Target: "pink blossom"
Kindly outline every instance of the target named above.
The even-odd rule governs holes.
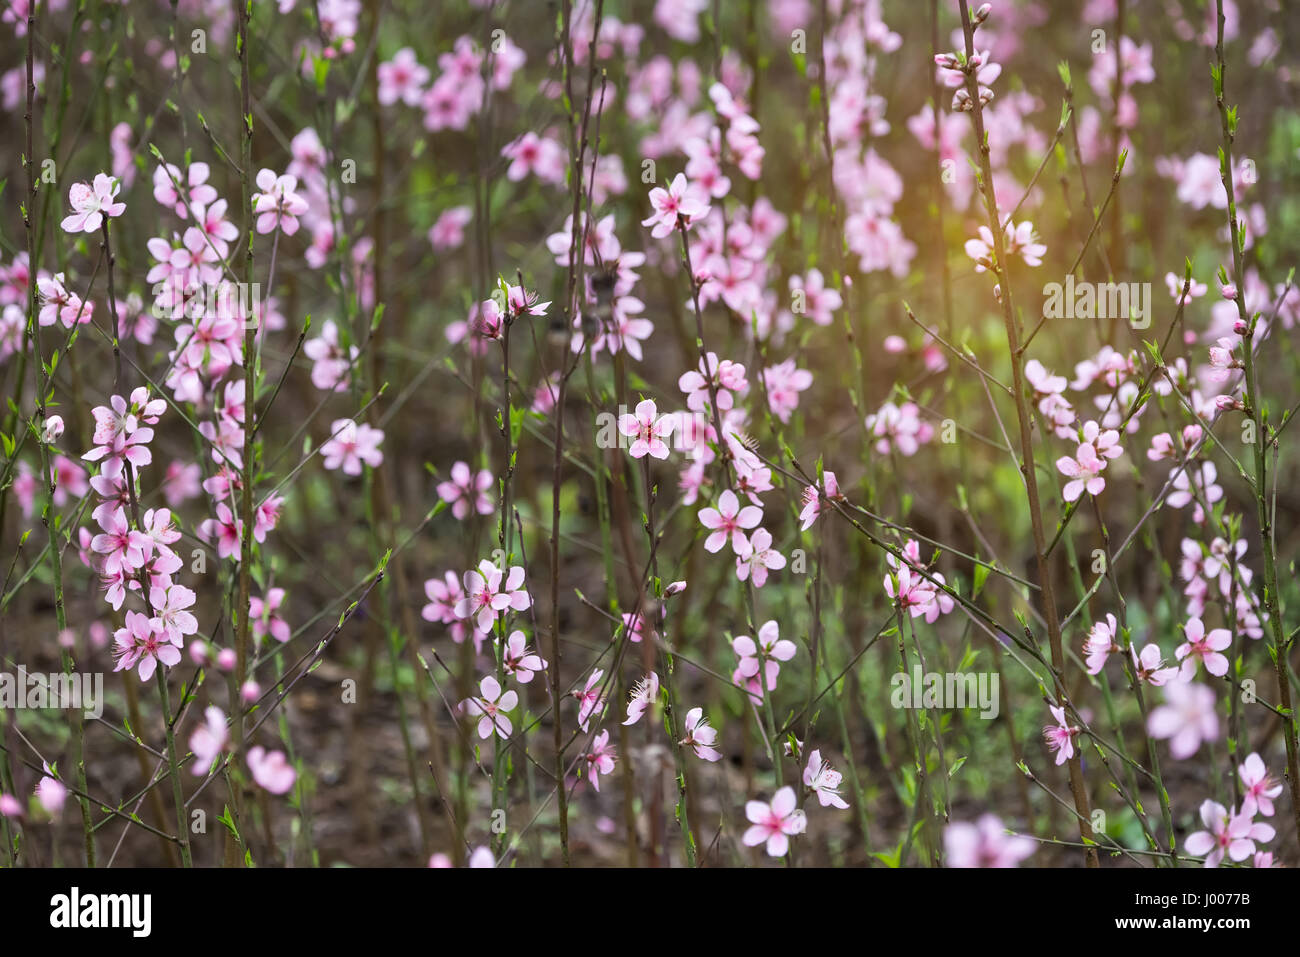
[[[823,471],[822,482],[823,487],[809,486],[805,487],[802,500],[803,506],[799,516],[801,523],[801,530],[806,530],[811,527],[822,512],[833,507],[828,502],[844,498],[840,493],[835,472]]]
[[[435,251],[445,251],[459,247],[464,241],[464,229],[472,219],[472,210],[467,206],[458,206],[445,210],[428,230],[428,238]]]
[[[200,538],[208,542],[215,540],[219,558],[233,557],[238,562],[241,551],[241,541],[243,533],[243,520],[237,520],[229,506],[219,502],[216,506],[216,518],[209,518],[202,521],[197,531]]]
[[[654,212],[641,223],[652,228],[651,236],[657,239],[670,235],[677,227],[679,218],[688,226],[695,220],[703,219],[709,212],[708,195],[701,188],[688,182],[684,174],[678,173],[667,189],[656,187],[649,192],[649,200]]]
[[[623,725],[635,725],[647,710],[657,702],[659,695],[659,678],[655,672],[650,672],[635,686],[629,698],[627,706],[627,717]]]
[[[38,291],[42,305],[37,319],[41,326],[51,326],[57,321],[70,330],[75,325],[91,322],[94,304],[83,300],[80,296],[66,288],[64,273],[60,272],[52,276],[37,276]]]
[[[100,524],[103,532],[92,539],[90,546],[95,553],[104,556],[102,570],[110,575],[122,570],[129,574],[135,572],[143,566],[147,557],[152,554],[153,544],[149,537],[138,531],[130,528],[124,509],[118,507],[110,513],[101,517]]]
[[[153,175],[153,194],[156,201],[165,206],[171,207],[177,216],[183,219],[187,218],[189,206],[207,206],[219,198],[216,189],[207,183],[210,173],[209,165],[200,161],[189,165],[184,178],[176,166],[169,164],[156,166]],[[184,193],[178,191],[176,187],[178,183],[182,185]]]
[[[1106,614],[1106,621],[1098,621],[1093,624],[1084,643],[1083,649],[1086,659],[1088,673],[1094,675],[1099,674],[1111,654],[1117,653],[1121,650],[1115,639],[1118,626],[1114,614]]]
[[[747,538],[742,536],[740,544],[736,549],[736,568],[737,578],[741,581],[751,579],[755,588],[762,588],[767,581],[769,570],[778,570],[785,567],[787,559],[772,547],[772,535],[765,528],[758,528]]]
[[[379,63],[376,69],[379,86],[377,97],[380,105],[389,106],[400,100],[408,106],[417,106],[422,98],[424,85],[429,81],[430,71],[418,62],[415,52],[409,47],[404,47],[396,52],[390,61]]]
[[[269,635],[281,644],[290,641],[291,631],[286,621],[277,613],[283,603],[286,593],[284,588],[274,587],[267,591],[265,597],[250,595],[249,617],[251,621],[254,638],[260,641]]]
[[[1267,817],[1272,817],[1276,811],[1272,801],[1282,793],[1283,785],[1270,776],[1263,761],[1257,753],[1252,752],[1238,768],[1238,774],[1244,789],[1241,813],[1252,818],[1257,811]]]
[[[38,801],[46,813],[56,820],[61,814],[63,806],[69,794],[67,787],[53,775],[48,763],[43,762],[44,775],[39,780],[34,790]]]
[[[204,712],[204,722],[193,731],[189,740],[189,747],[195,758],[191,772],[196,775],[206,774],[211,768],[214,760],[223,752],[230,735],[226,718],[220,709],[214,706],[208,706]]]
[[[361,474],[363,464],[376,468],[383,463],[383,454],[378,447],[384,438],[384,432],[363,423],[359,424],[349,419],[336,419],[331,426],[331,438],[321,446],[324,469],[331,470],[341,468],[344,474],[356,476]]]
[[[686,736],[679,742],[680,746],[691,748],[697,757],[714,763],[722,759],[722,754],[714,746],[717,740],[717,731],[710,726],[700,707],[689,709],[685,717],[683,727]]]
[[[666,459],[670,450],[668,446],[663,440],[673,432],[675,422],[673,417],[668,415],[657,417],[656,403],[647,399],[638,403],[634,415],[625,413],[620,416],[618,425],[621,435],[634,439],[628,453],[634,458],[642,458],[648,454],[657,459]]]
[[[458,618],[467,619],[474,618],[477,630],[484,633],[490,632],[496,619],[509,609],[521,611],[531,606],[531,598],[523,585],[525,574],[522,566],[512,566],[506,576],[493,562],[484,559],[477,568],[465,573],[463,580],[466,594],[456,602],[455,613]]]
[[[194,606],[197,597],[194,591],[182,585],[172,584],[167,587],[151,587],[149,598],[155,618],[160,621],[169,640],[178,646],[183,645],[183,637],[198,633],[198,620],[188,609]]]
[[[1170,754],[1177,760],[1183,760],[1195,754],[1202,742],[1216,740],[1219,735],[1219,723],[1215,708],[1215,698],[1213,690],[1203,684],[1175,682],[1164,686],[1165,703],[1152,710],[1147,723],[1147,732],[1157,739],[1169,739]]]
[[[975,824],[954,821],[944,829],[945,866],[952,868],[1013,868],[1035,851],[1037,845],[1031,838],[1008,834],[999,818],[992,814],[984,814]]]
[[[1253,814],[1230,812],[1217,802],[1207,799],[1200,807],[1200,817],[1206,829],[1188,835],[1184,845],[1189,855],[1206,855],[1205,868],[1217,868],[1226,857],[1235,862],[1241,862],[1255,854],[1255,841],[1269,841],[1275,836],[1275,829],[1269,824],[1252,822]]]
[[[1175,667],[1165,667],[1161,651],[1155,643],[1147,643],[1139,653],[1135,642],[1130,647],[1136,681],[1160,687],[1179,675],[1179,669]]]
[[[1064,708],[1056,705],[1049,705],[1049,709],[1058,724],[1045,726],[1043,730],[1044,737],[1051,751],[1056,753],[1056,766],[1062,765],[1075,755],[1074,738],[1079,735],[1081,729],[1070,725],[1067,721]]]
[[[515,630],[509,636],[503,648],[502,659],[505,672],[514,676],[519,683],[530,683],[535,674],[546,669],[548,663],[527,646],[527,638],[521,630]]]
[[[1186,641],[1179,645],[1175,652],[1177,659],[1182,662],[1180,676],[1182,681],[1189,681],[1194,678],[1198,661],[1203,662],[1208,673],[1220,678],[1228,672],[1229,661],[1221,652],[1230,648],[1232,644],[1232,634],[1226,629],[1215,629],[1206,634],[1201,618],[1193,617],[1186,624],[1184,630]]]
[[[850,806],[837,794],[842,780],[842,774],[823,761],[819,750],[813,750],[810,754],[803,773],[803,782],[817,797],[822,807],[831,806],[841,809],[846,809]]]
[[[592,750],[583,757],[587,765],[588,779],[595,790],[599,791],[599,776],[611,773],[615,766],[615,750],[609,743],[610,731],[604,730],[597,735],[593,741]]]
[[[893,449],[897,449],[903,456],[913,456],[919,449],[920,445],[930,441],[933,436],[933,426],[919,419],[919,408],[915,403],[907,402],[898,407],[892,402],[885,402],[877,412],[866,417],[865,426],[869,434],[876,437],[875,450],[885,456]]]
[[[466,699],[462,704],[463,709],[471,716],[480,716],[477,728],[480,739],[487,739],[495,733],[504,740],[509,738],[513,729],[511,722],[504,712],[514,711],[518,703],[518,695],[512,690],[503,693],[499,683],[492,675],[483,678],[480,683],[480,696]]]
[[[338,327],[333,320],[327,320],[322,327],[321,335],[305,342],[303,346],[303,353],[314,363],[311,375],[313,385],[323,391],[345,392],[349,384],[351,367],[359,355],[359,347],[353,344],[346,352],[340,344]]]
[[[762,509],[753,505],[741,507],[736,494],[728,488],[722,492],[717,501],[717,507],[707,507],[699,511],[699,519],[702,525],[711,532],[704,543],[706,551],[716,554],[729,540],[734,552],[739,554],[745,539],[745,531],[759,526],[763,516]]]
[[[115,201],[121,185],[117,179],[104,173],[99,173],[94,178],[92,186],[81,182],[73,183],[69,190],[69,200],[74,212],[62,220],[60,228],[69,233],[92,233],[98,230],[106,217],[117,217],[122,215],[126,208],[124,203]]]
[[[736,636],[732,642],[732,651],[740,658],[733,680],[740,686],[742,679],[754,679],[762,671],[767,690],[775,690],[780,670],[780,663],[791,660],[797,652],[797,646],[791,640],[779,638],[779,622],[770,619],[760,627],[757,641],[746,635]]]
[[[114,657],[118,660],[114,671],[129,670],[137,667],[140,681],[147,681],[152,678],[159,662],[166,666],[174,666],[182,660],[180,648],[169,640],[160,620],[129,610],[125,617],[125,626],[115,632]]]
[[[765,844],[766,853],[771,857],[785,857],[789,848],[789,837],[803,833],[806,827],[806,819],[803,812],[796,807],[797,800],[794,788],[786,786],[778,790],[770,804],[755,800],[748,801],[745,808],[746,818],[752,823],[741,839],[746,846]]]
[[[512,182],[517,182],[530,175],[534,175],[544,182],[558,185],[564,182],[566,170],[566,157],[564,148],[554,140],[528,131],[501,149],[501,155],[511,161],[505,177]]]
[[[579,705],[578,718],[578,723],[583,732],[587,731],[590,717],[604,707],[605,701],[598,686],[604,674],[602,669],[594,669],[589,676],[582,691],[575,691],[571,693],[577,700]]]
[[[262,746],[256,746],[249,749],[247,756],[247,763],[255,782],[265,790],[273,794],[282,795],[291,790],[296,779],[296,772],[290,764],[282,751],[267,752]]]
[[[296,191],[298,184],[297,177],[291,174],[277,175],[272,169],[264,168],[257,173],[256,182],[259,191],[252,195],[253,211],[257,216],[256,230],[260,234],[266,234],[279,229],[287,236],[295,235],[299,227],[298,218],[309,212],[309,204]]]
[[[472,510],[481,515],[491,514],[494,510],[492,499],[485,493],[493,484],[493,476],[488,470],[481,470],[476,474],[472,473],[467,463],[459,461],[452,466],[450,480],[439,483],[436,488],[437,493],[441,499],[451,505],[454,517],[462,521],[467,518]]]

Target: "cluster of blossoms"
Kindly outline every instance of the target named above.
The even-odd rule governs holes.
[[[1276,829],[1266,822],[1255,820],[1257,814],[1272,818],[1275,812],[1274,800],[1282,793],[1282,785],[1269,775],[1265,764],[1257,753],[1251,753],[1237,768],[1242,794],[1241,808],[1228,809],[1211,799],[1204,800],[1200,808],[1200,817],[1205,829],[1188,834],[1185,843],[1186,852],[1195,855],[1204,855],[1206,868],[1217,868],[1226,858],[1237,863],[1250,859],[1256,868],[1270,868],[1274,866],[1272,852],[1257,850],[1256,843],[1269,843],[1276,835]]]

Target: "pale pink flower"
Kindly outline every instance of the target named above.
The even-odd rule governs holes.
[[[739,686],[742,679],[755,679],[761,671],[768,691],[775,690],[780,670],[780,663],[791,660],[797,652],[797,646],[791,640],[779,638],[779,622],[770,619],[760,627],[757,641],[746,635],[736,636],[732,642],[732,650],[740,660],[733,679]]]
[[[1147,732],[1157,739],[1169,739],[1170,754],[1177,760],[1183,760],[1195,754],[1203,741],[1213,741],[1219,737],[1219,723],[1215,708],[1215,697],[1212,689],[1202,684],[1175,682],[1164,686],[1165,703],[1152,710],[1147,723]]]
[[[98,173],[90,185],[81,182],[73,183],[69,190],[69,200],[74,212],[62,220],[60,228],[69,233],[92,233],[98,230],[105,218],[121,216],[126,208],[124,203],[115,201],[120,188],[120,181],[104,173]]]
[[[1273,801],[1282,793],[1283,785],[1270,776],[1263,761],[1257,753],[1252,752],[1238,768],[1238,774],[1244,789],[1242,805],[1242,813],[1251,817],[1257,812],[1271,818],[1275,812]]]
[[[625,413],[620,416],[618,424],[620,433],[633,441],[628,453],[634,458],[641,458],[648,455],[661,460],[667,458],[670,448],[663,440],[673,432],[675,421],[671,415],[658,416],[655,402],[647,399],[638,403],[635,410],[635,415]]]
[[[125,618],[125,626],[115,632],[114,656],[118,660],[114,671],[129,670],[137,667],[140,681],[147,681],[152,678],[159,663],[169,667],[178,664],[181,659],[181,650],[169,640],[159,620],[133,611],[127,611]]]
[[[177,216],[183,219],[187,218],[189,206],[207,206],[219,198],[216,189],[207,183],[210,173],[209,165],[200,161],[189,165],[184,176],[178,168],[171,164],[156,166],[153,175],[153,196],[160,204],[171,207]],[[179,182],[185,193],[178,191],[176,187]]]
[[[714,746],[717,740],[717,731],[710,726],[700,707],[689,709],[685,717],[683,727],[686,736],[679,742],[680,746],[692,748],[696,756],[706,761],[715,762],[721,760],[722,754]]]
[[[803,782],[817,797],[822,807],[831,806],[841,809],[846,809],[850,806],[837,793],[842,780],[842,774],[823,761],[819,750],[813,750],[810,754],[803,773]]]
[[[742,535],[740,543],[736,550],[736,568],[737,578],[741,581],[751,579],[755,588],[760,588],[765,585],[770,570],[778,570],[785,567],[787,559],[772,547],[772,535],[765,528],[758,528],[747,538]]]
[[[627,717],[623,724],[631,726],[637,723],[646,711],[657,702],[659,695],[659,680],[656,672],[650,672],[635,686],[629,698],[627,706]]]
[[[485,493],[493,484],[493,476],[488,470],[481,470],[476,474],[472,473],[467,463],[458,460],[451,468],[450,480],[439,483],[436,487],[437,493],[441,499],[451,505],[454,517],[463,521],[473,510],[482,515],[492,514],[494,508],[491,498]]]
[[[255,639],[259,641],[268,636],[281,643],[289,642],[291,631],[288,624],[278,613],[286,595],[285,588],[274,587],[268,590],[265,597],[250,595],[249,615]]]
[[[60,816],[64,804],[69,794],[67,787],[53,775],[48,763],[43,762],[44,774],[37,783],[34,793],[41,806],[47,814],[56,819]]]
[[[282,751],[267,752],[262,746],[256,746],[249,749],[247,756],[247,763],[255,782],[265,790],[273,794],[282,795],[291,790],[296,779],[296,772]]]
[[[494,732],[503,739],[508,739],[513,731],[511,720],[503,713],[515,710],[518,703],[518,694],[512,690],[503,692],[495,677],[488,675],[480,681],[480,696],[466,699],[462,704],[463,709],[471,716],[480,716],[477,728],[480,739],[486,739],[492,736]]]
[[[1206,856],[1204,867],[1217,868],[1226,857],[1235,862],[1243,861],[1255,855],[1255,840],[1268,841],[1276,835],[1271,825],[1252,822],[1253,814],[1230,812],[1217,802],[1207,799],[1200,807],[1200,817],[1206,829],[1187,835],[1184,847],[1189,854]]]
[[[615,750],[609,743],[609,730],[603,730],[593,740],[592,751],[584,756],[587,766],[589,781],[596,791],[600,791],[599,776],[611,773],[615,766]]]
[[[336,419],[331,426],[331,438],[321,446],[324,469],[329,470],[341,468],[344,474],[356,476],[361,474],[363,464],[376,468],[383,463],[383,454],[378,448],[384,438],[384,432],[363,423],[359,424],[349,419]]]
[[[297,177],[291,174],[277,175],[272,169],[264,168],[257,173],[256,182],[259,191],[252,195],[253,211],[257,216],[256,231],[260,234],[267,234],[279,228],[286,236],[293,236],[299,228],[298,218],[309,211],[309,204],[296,192],[298,184]]]
[[[467,206],[459,206],[446,209],[438,218],[428,232],[428,238],[435,251],[445,251],[459,247],[464,241],[464,228],[472,221],[473,215],[471,208]]]
[[[503,648],[503,667],[506,673],[513,675],[518,683],[530,683],[536,673],[546,670],[547,662],[529,648],[525,634],[519,630],[515,630],[509,636]]]
[[[219,558],[233,557],[237,562],[240,556],[243,527],[242,519],[237,520],[230,507],[223,502],[216,505],[216,517],[203,520],[198,529],[198,537],[209,542],[215,540]]]
[[[1078,446],[1074,457],[1062,456],[1057,460],[1056,465],[1059,471],[1072,481],[1067,482],[1063,490],[1063,497],[1066,502],[1075,502],[1085,491],[1092,496],[1100,494],[1105,488],[1105,480],[1101,475],[1107,464],[1106,459],[1099,457],[1091,443],[1084,442]]]
[[[1086,659],[1088,673],[1094,675],[1100,673],[1110,655],[1121,650],[1115,639],[1118,626],[1114,614],[1106,614],[1106,621],[1098,621],[1094,623],[1085,640],[1083,649]]]
[[[103,532],[92,539],[90,546],[95,553],[104,556],[102,567],[103,574],[111,575],[121,570],[129,575],[142,567],[153,549],[153,542],[149,537],[138,531],[130,528],[124,509],[119,507],[107,514],[100,516],[100,524]]]
[[[183,645],[184,636],[196,634],[198,630],[198,619],[188,610],[194,606],[197,597],[194,591],[182,585],[170,584],[167,588],[155,586],[150,589],[149,599],[154,615],[162,624],[168,639],[179,647]]]
[[[531,597],[523,585],[525,574],[523,566],[512,566],[506,574],[492,562],[486,559],[480,562],[478,568],[465,573],[463,580],[466,594],[456,602],[455,616],[462,619],[474,619],[478,631],[486,634],[492,630],[493,623],[509,609],[522,612],[532,605]]]
[[[1216,677],[1221,677],[1227,673],[1229,665],[1228,658],[1220,653],[1232,646],[1232,634],[1226,629],[1215,629],[1207,633],[1200,618],[1192,617],[1184,627],[1185,640],[1175,651],[1176,658],[1182,662],[1180,676],[1183,681],[1190,681],[1194,678],[1198,661],[1203,662],[1208,673]]]
[[[1050,750],[1056,753],[1055,765],[1060,766],[1070,759],[1075,754],[1074,739],[1081,732],[1080,728],[1069,725],[1063,707],[1052,705],[1048,706],[1057,724],[1043,727],[1043,733]]]
[[[588,678],[582,691],[571,692],[572,696],[577,699],[579,705],[578,722],[581,729],[586,733],[590,717],[604,707],[605,701],[600,692],[599,683],[604,674],[602,669],[594,669]]]
[[[195,758],[191,772],[196,775],[203,775],[211,769],[213,761],[223,752],[229,737],[229,731],[226,719],[222,711],[214,706],[208,706],[204,712],[205,721],[194,730],[189,740],[189,747]]]
[[[799,517],[801,521],[801,530],[806,530],[811,527],[822,512],[832,508],[828,501],[842,499],[835,473],[831,471],[823,471],[823,487],[809,486],[805,487],[802,500],[803,506]]]
[[[679,216],[688,227],[693,220],[700,220],[709,214],[708,194],[696,185],[689,184],[685,176],[679,172],[667,188],[657,187],[650,191],[649,200],[654,213],[641,222],[643,226],[653,227],[651,234],[655,239],[667,237],[677,228]]]
[[[999,818],[992,814],[985,814],[974,824],[966,822],[953,822],[944,829],[945,865],[951,868],[1013,868],[1035,851],[1037,845],[1031,838],[1008,834]]]
[[[1161,651],[1155,643],[1147,643],[1139,653],[1136,643],[1132,643],[1130,648],[1136,680],[1158,687],[1162,686],[1179,675],[1179,667],[1165,667]]]
[[[423,89],[430,77],[430,70],[419,63],[415,53],[410,47],[404,47],[396,52],[390,61],[379,63],[376,70],[379,87],[377,97],[380,104],[386,106],[396,103],[399,99],[408,106],[418,106],[423,94]]]
[[[919,418],[919,408],[915,403],[907,402],[898,407],[892,402],[885,402],[877,412],[866,417],[865,426],[868,432],[878,440],[875,444],[876,451],[883,455],[889,454],[892,449],[896,449],[904,456],[913,456],[918,450],[920,445],[929,441],[933,436],[933,427]]]
[[[797,799],[794,789],[787,785],[776,792],[770,804],[755,800],[748,801],[745,808],[746,818],[752,823],[741,839],[746,846],[766,845],[766,853],[771,857],[785,857],[789,848],[789,837],[803,833],[806,827],[806,819],[804,813],[796,807]]]
[[[344,392],[349,387],[351,366],[359,354],[359,347],[355,344],[345,351],[340,344],[339,329],[333,320],[327,320],[323,325],[320,336],[307,340],[303,346],[303,353],[314,362],[311,377],[314,386],[323,391]]]
[[[731,489],[722,492],[717,501],[717,506],[700,509],[699,516],[701,524],[712,533],[705,540],[705,550],[716,554],[729,540],[734,552],[739,554],[745,539],[745,530],[756,528],[762,520],[763,513],[761,508],[750,504],[742,508],[736,495]]]

